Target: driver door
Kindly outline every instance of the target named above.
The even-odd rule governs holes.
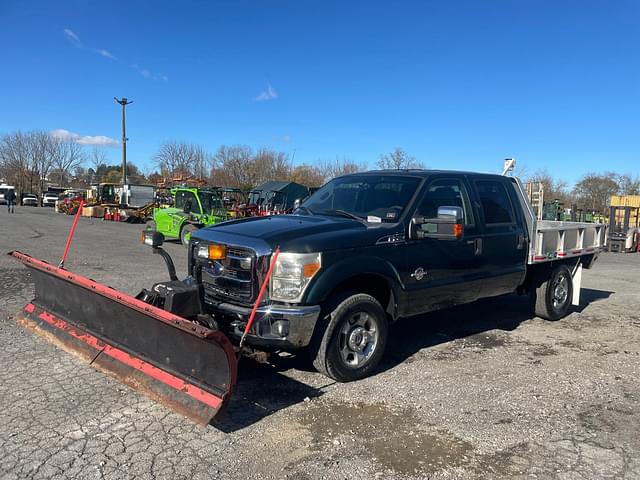
[[[463,233],[461,238],[448,239],[442,238],[434,238],[408,239],[406,251],[406,266],[403,279],[409,300],[409,314],[416,314],[472,301],[480,297],[482,271],[481,266],[482,242],[477,225],[477,215],[470,200],[466,180],[462,177],[434,177],[428,183],[412,217],[437,218],[439,207],[461,207],[463,212]]]

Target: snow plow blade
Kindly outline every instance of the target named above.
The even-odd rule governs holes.
[[[235,352],[230,340],[221,332],[209,329],[184,318],[147,304],[131,296],[82,276],[72,273],[14,250],[10,254],[30,269],[35,287],[35,297],[17,317],[18,323],[67,351],[80,356],[96,368],[110,374],[122,382],[198,423],[209,424],[228,402],[235,384],[237,363]]]

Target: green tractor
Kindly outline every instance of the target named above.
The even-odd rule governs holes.
[[[174,202],[172,207],[162,208],[154,208],[152,221],[148,222],[147,228],[161,232],[166,239],[178,239],[187,247],[192,233],[203,227],[221,222],[229,218],[228,212],[225,208],[222,194],[219,189],[204,189],[180,187],[171,190]]]

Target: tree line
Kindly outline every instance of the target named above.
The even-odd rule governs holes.
[[[127,165],[127,178],[130,183],[161,183],[199,180],[211,185],[239,188],[246,191],[268,180],[284,180],[293,181],[312,187],[318,187],[335,176],[367,170],[368,165],[342,157],[319,160],[315,163],[295,164],[289,153],[266,147],[254,149],[246,145],[223,145],[211,153],[198,144],[182,141],[167,141],[162,143],[152,158],[154,169],[146,174],[130,161]],[[104,150],[96,147],[90,150],[71,139],[56,137],[45,131],[16,132],[0,135],[0,179],[16,186],[19,192],[42,193],[48,184],[75,187],[85,187],[92,183],[120,183],[122,176],[121,165],[110,164]],[[575,205],[585,210],[606,213],[610,196],[615,194],[628,195],[640,195],[640,178],[631,174],[603,173],[587,173],[570,189],[567,182],[546,170],[540,170],[531,175],[523,175],[525,181],[542,182],[545,186],[545,201],[558,200],[568,207]],[[381,169],[398,169],[425,168],[424,164],[401,148],[396,148],[377,159],[375,166]]]
[[[569,188],[567,182],[551,174],[546,170],[539,170],[525,179],[530,182],[542,182],[544,186],[544,202],[557,200],[562,203],[568,208],[574,205],[584,210],[604,214],[608,213],[609,202],[612,195],[640,195],[640,177],[631,173],[621,174],[610,172],[599,173],[589,172],[583,175],[573,188]]]

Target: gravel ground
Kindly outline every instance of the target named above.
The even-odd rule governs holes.
[[[199,427],[18,327],[12,318],[32,296],[32,286],[27,270],[4,254],[0,258],[0,343],[0,478],[120,479],[281,478],[309,479],[414,478],[549,478],[572,479],[640,478],[640,332],[639,254],[603,254],[592,271],[585,271],[582,305],[566,319],[553,323],[531,316],[523,299],[516,296],[503,297],[403,321],[394,328],[386,359],[378,375],[352,384],[337,384],[312,371],[306,362],[294,357],[278,358],[272,365],[261,365],[245,358],[241,364],[238,387],[230,410],[217,426]],[[138,242],[140,226],[81,219],[66,268],[131,293],[167,277],[161,260]],[[0,251],[5,252],[15,248],[54,263],[60,257],[72,219],[42,208],[19,208],[13,217],[0,208]],[[186,254],[182,246],[173,243],[166,247],[174,257],[180,274],[184,274]]]

